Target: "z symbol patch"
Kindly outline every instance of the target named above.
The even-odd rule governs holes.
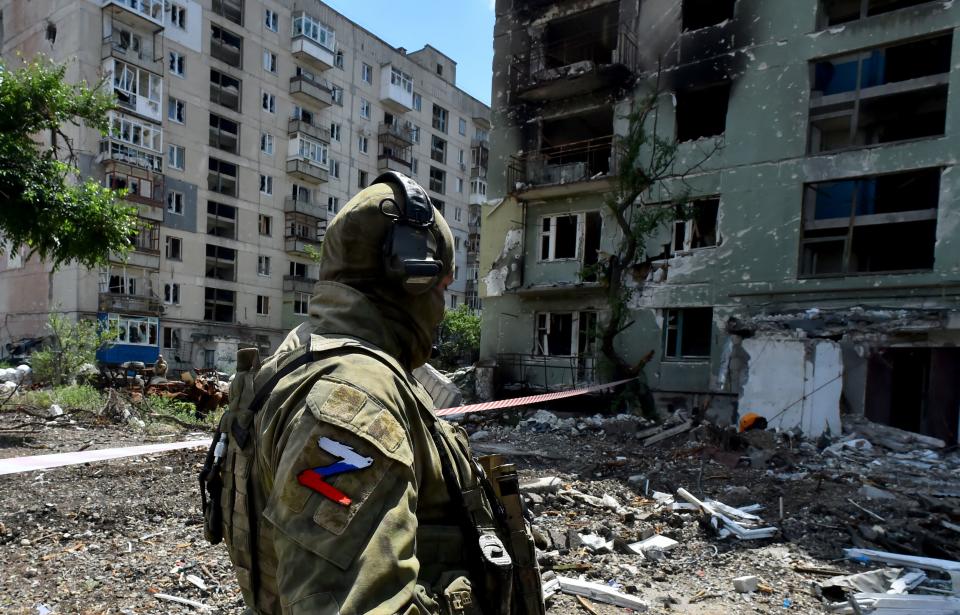
[[[326,479],[335,475],[364,469],[372,465],[374,459],[357,454],[351,447],[323,436],[318,442],[319,448],[341,460],[330,465],[304,470],[298,474],[297,479],[300,484],[313,490],[333,501],[344,506],[349,506],[352,502],[351,498],[325,481]]]

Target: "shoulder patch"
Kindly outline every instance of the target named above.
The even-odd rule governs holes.
[[[317,419],[323,421],[327,417],[333,417],[345,423],[351,423],[365,403],[367,399],[366,395],[354,388],[342,384],[338,384],[315,413]]]
[[[389,411],[360,390],[352,386],[340,383],[323,399],[312,392],[307,398],[307,405],[315,419],[319,422],[336,426],[348,430],[376,447],[384,455],[406,465],[413,464],[413,455],[409,446],[403,446],[407,438],[406,430],[397,418]]]

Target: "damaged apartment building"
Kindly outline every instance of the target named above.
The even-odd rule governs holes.
[[[496,368],[497,383],[505,388],[566,388],[605,379],[595,332],[609,314],[603,280],[591,273],[617,248],[619,237],[603,201],[616,185],[627,114],[640,98],[654,94],[656,112],[647,132],[677,143],[676,179],[657,186],[643,199],[646,207],[676,207],[672,195],[685,194],[684,219],[663,226],[646,244],[647,261],[634,272],[629,324],[617,339],[619,351],[632,363],[653,352],[645,373],[661,407],[709,408],[719,419],[732,421],[751,411],[767,418],[772,428],[800,430],[809,436],[839,432],[843,413],[861,414],[878,422],[956,442],[960,407],[960,210],[956,162],[960,123],[960,43],[956,34],[960,10],[953,2],[908,0],[583,0],[498,0],[496,9],[493,130],[480,262],[483,314],[482,361]]]
[[[457,62],[428,44],[415,51],[393,46],[319,0],[0,0],[0,54],[9,68],[41,54],[66,65],[67,81],[100,84],[118,100],[105,135],[90,127],[67,126],[83,176],[129,192],[124,199],[139,210],[138,230],[128,257],[112,253],[106,266],[91,270],[71,262],[58,270],[23,251],[0,255],[0,360],[41,339],[49,312],[116,323],[120,338],[97,356],[102,363],[154,362],[162,352],[173,373],[203,367],[232,371],[238,347],[257,346],[265,353],[276,348],[289,330],[306,320],[319,269],[314,257],[322,244],[327,224],[350,199],[385,170],[401,171],[422,184],[451,227],[458,266],[444,297],[447,307],[478,306],[476,287],[479,205],[485,192],[489,107],[457,86]]]

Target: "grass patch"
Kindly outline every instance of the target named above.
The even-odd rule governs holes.
[[[10,399],[5,406],[14,408],[18,406],[31,406],[45,409],[54,404],[59,405],[64,411],[75,410],[82,410],[97,413],[103,408],[105,400],[101,392],[89,385],[71,385],[46,389],[21,391]]]
[[[163,420],[150,417],[149,414],[158,414],[172,417],[183,423],[204,430],[215,428],[218,424],[225,408],[221,408],[205,417],[197,418],[195,405],[190,402],[183,402],[160,396],[150,396],[141,401],[139,409],[146,420]]]

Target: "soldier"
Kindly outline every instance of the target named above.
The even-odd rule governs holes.
[[[517,573],[505,544],[515,548],[518,536],[505,528],[503,511],[470,451],[465,431],[435,418],[431,398],[409,372],[428,360],[435,332],[444,312],[444,290],[452,279],[454,254],[451,231],[419,185],[398,173],[387,173],[356,195],[330,223],[324,240],[319,277],[310,305],[310,320],[292,331],[274,355],[261,364],[254,348],[238,352],[238,371],[230,391],[230,403],[201,474],[201,489],[213,497],[204,503],[206,527],[211,542],[225,539],[250,614],[426,614],[530,612],[510,590]],[[536,594],[534,611],[543,612],[541,593]]]
[[[168,366],[161,353],[154,365],[154,377],[162,379],[165,379],[168,371]]]

